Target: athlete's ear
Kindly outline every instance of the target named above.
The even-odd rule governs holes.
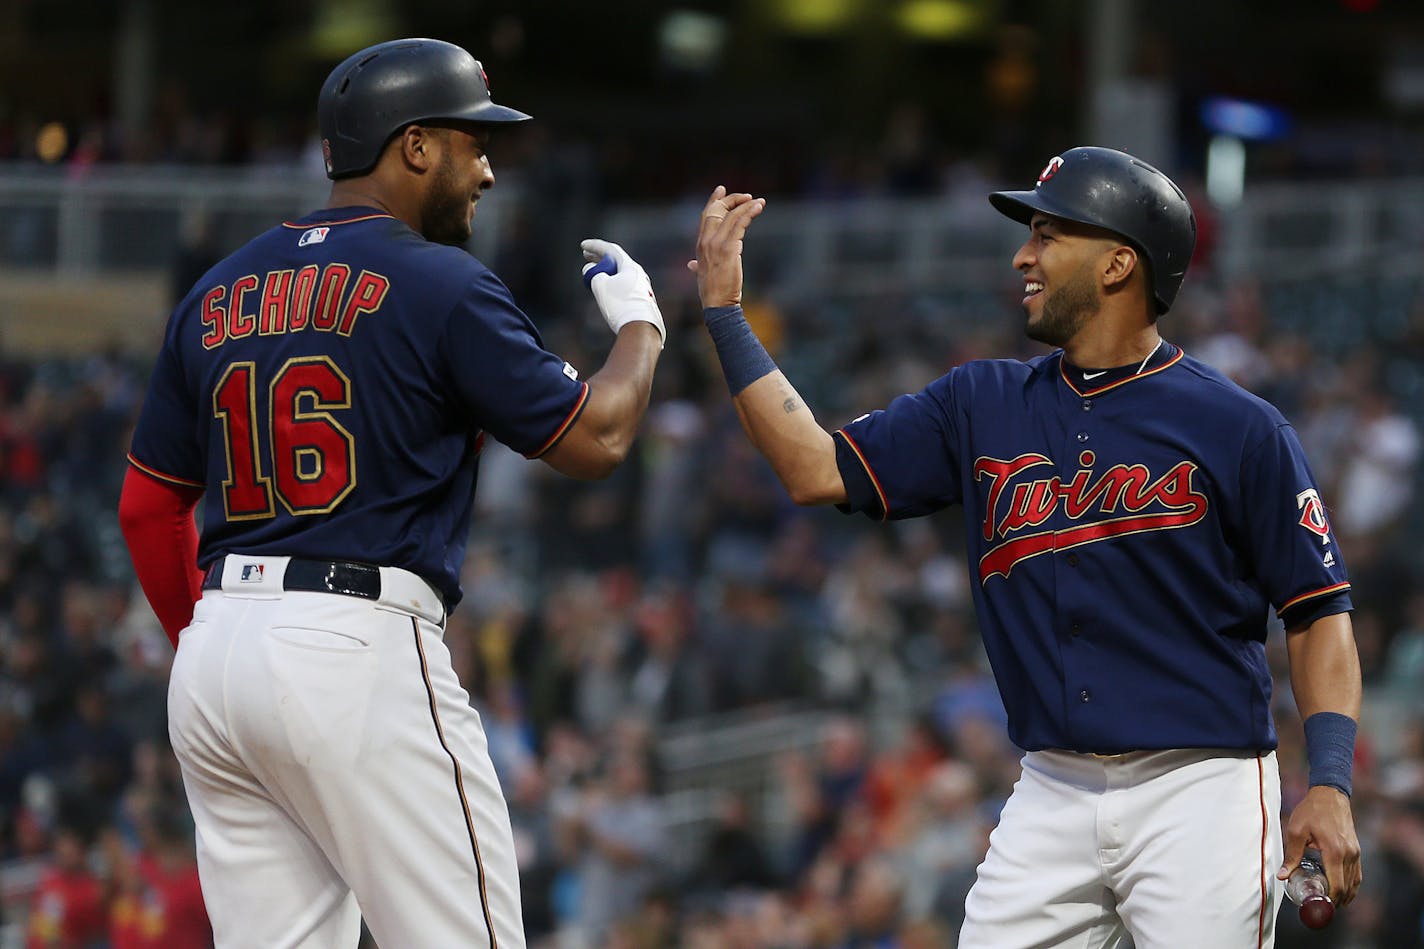
[[[1128,245],[1116,245],[1107,256],[1101,273],[1104,291],[1112,291],[1122,288],[1139,268],[1139,259],[1136,251]]]
[[[417,124],[412,124],[405,127],[399,135],[399,145],[404,163],[414,170],[422,172],[428,170],[433,164],[435,145],[433,130]]]

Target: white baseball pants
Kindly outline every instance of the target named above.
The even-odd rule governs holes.
[[[1213,750],[1169,750],[1104,757],[1060,751],[1029,752],[1023,757],[1023,772],[1006,805],[968,898],[958,949],[1098,949],[1135,945],[1136,949],[1180,949],[1187,946],[1221,949],[1265,949],[1274,945],[1274,924],[1282,889],[1274,875],[1282,856],[1279,778],[1275,755]]]
[[[382,949],[461,947],[524,949],[517,871],[508,812],[490,761],[481,722],[453,670],[443,638],[444,606],[431,587],[413,573],[382,567],[380,601],[327,593],[283,592],[284,557],[227,557],[221,590],[206,591],[177,648],[169,691],[170,733],[196,824],[200,877],[218,948],[355,949],[362,915]]]

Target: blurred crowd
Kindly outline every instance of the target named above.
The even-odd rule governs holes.
[[[514,824],[530,944],[561,949],[926,949],[953,946],[965,895],[1019,766],[975,630],[959,511],[887,526],[793,505],[741,433],[701,327],[692,285],[671,278],[657,284],[671,330],[650,413],[632,458],[606,482],[573,483],[494,444],[485,450],[462,604],[450,618],[446,639],[486,730]],[[166,737],[164,702],[171,649],[133,581],[113,515],[148,366],[115,349],[81,359],[34,361],[0,357],[0,908],[28,947],[197,947],[210,943],[197,886],[191,823]],[[1424,560],[1418,553],[1424,285],[1405,287],[1408,318],[1386,335],[1364,326],[1349,347],[1323,345],[1319,316],[1294,305],[1299,287],[1213,280],[1208,242],[1163,335],[1277,404],[1300,430],[1351,571],[1367,696],[1354,798],[1365,860],[1365,886],[1327,932],[1308,934],[1284,911],[1278,946],[1424,947],[1424,600]],[[835,426],[974,357],[1033,355],[1010,299],[968,320],[902,320],[887,334],[878,303],[855,302],[831,340],[820,307],[770,287],[746,309],[827,426]],[[1306,790],[1301,730],[1288,688],[1283,633],[1270,636],[1286,807]],[[587,321],[544,314],[532,288],[529,305],[552,348],[580,367],[597,365],[608,343]],[[813,722],[695,761],[698,737],[773,734],[778,721]],[[1347,315],[1365,306],[1344,287],[1335,296]],[[931,301],[909,301],[903,312],[941,314]],[[511,271],[517,299],[538,281]]]

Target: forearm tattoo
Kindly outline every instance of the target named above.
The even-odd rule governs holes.
[[[782,405],[785,414],[791,414],[800,408],[802,404],[795,390],[788,384],[783,384],[783,393],[785,396]]]

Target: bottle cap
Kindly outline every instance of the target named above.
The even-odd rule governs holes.
[[[1334,906],[1328,896],[1314,895],[1307,898],[1300,907],[1299,913],[1302,923],[1310,929],[1320,929],[1325,927],[1333,920]]]

